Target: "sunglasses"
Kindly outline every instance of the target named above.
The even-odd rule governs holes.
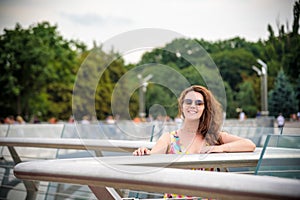
[[[193,101],[192,99],[184,99],[183,103],[187,105],[192,105]],[[204,105],[204,102],[201,100],[195,100],[194,103],[196,106]]]

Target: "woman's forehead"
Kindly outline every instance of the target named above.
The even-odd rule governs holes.
[[[185,99],[188,99],[186,98],[194,100],[198,99],[203,100],[204,99],[202,94],[198,92],[192,91],[188,92],[185,96]]]

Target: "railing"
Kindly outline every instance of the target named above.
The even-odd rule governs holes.
[[[69,138],[65,139],[61,138],[57,139],[49,138],[15,138],[9,137],[11,138],[2,138],[0,141],[0,146],[7,146],[15,164],[17,164],[22,161],[19,154],[16,150],[17,147],[44,148],[66,149],[83,150],[94,150],[96,156],[102,156],[101,151],[128,152],[132,153],[131,152],[141,146],[149,147],[147,148],[151,149],[154,144],[153,142],[135,141],[108,140],[74,139]],[[27,192],[27,199],[35,199],[36,197],[39,185],[32,181],[25,181],[25,185]],[[77,186],[76,189],[80,189]]]
[[[123,139],[130,140],[137,139],[139,140],[135,147],[126,150],[130,151],[139,146],[145,146],[141,143],[152,140],[155,141],[163,132],[172,131],[178,129],[178,124],[171,123],[165,124],[157,124],[154,126],[150,123],[135,125],[131,123],[122,123],[115,125],[108,125],[104,124],[98,125],[86,125],[63,124],[51,125],[47,124],[39,125],[0,125],[0,141],[9,143],[7,139],[14,137],[25,138],[24,143],[29,143],[26,139],[27,137],[36,138],[35,147],[29,147],[31,144],[24,147],[18,146],[15,142],[10,144],[14,146],[22,161],[27,161],[39,159],[44,159],[67,158],[73,157],[77,158],[86,157],[93,157],[100,154],[96,153],[99,147],[92,145],[94,139],[106,141],[111,139],[112,143],[106,144],[114,146],[123,146],[120,144]],[[59,185],[45,182],[41,182],[39,186],[40,192],[37,199],[58,199],[59,196],[67,195],[82,198],[90,191],[87,187],[75,185]],[[269,133],[278,133],[278,128],[235,126],[237,127],[224,127],[223,129],[231,133],[252,139],[254,141],[261,146],[264,136]],[[2,159],[1,164],[2,185],[4,182],[9,183],[11,188],[5,190],[8,194],[12,189],[24,191],[24,186],[20,187],[13,187],[21,182],[15,178],[11,172],[11,168],[14,164],[9,152],[7,148],[0,147]],[[117,153],[113,154],[112,149],[106,149],[102,146],[102,154],[107,155],[121,155],[121,152],[120,151],[124,152],[124,148],[119,148]],[[56,149],[54,141],[59,138],[70,138],[67,143],[59,143],[59,145],[64,145],[64,148]],[[40,148],[44,145],[41,141],[39,145],[37,141],[44,138],[50,138],[46,145],[54,145],[50,148]],[[77,144],[84,146],[86,150],[81,150],[76,147]],[[93,198],[97,198],[91,194],[85,199]],[[122,156],[130,154],[123,153]],[[0,194],[3,193],[2,186]],[[112,142],[116,140],[117,144]],[[79,189],[83,189],[82,193]],[[183,166],[187,164],[186,162]]]
[[[174,192],[174,183],[178,187],[176,191],[185,194],[190,194],[200,196],[207,196],[217,198],[230,199],[228,198],[244,199],[244,195],[250,198],[287,198],[292,199],[300,196],[296,189],[300,186],[300,181],[287,180],[283,179],[264,179],[260,178],[254,179],[250,176],[230,175],[230,186],[224,184],[225,180],[228,184],[228,175],[223,175],[219,172],[216,174],[212,172],[198,172],[190,174],[187,170],[182,171],[178,170],[173,171],[165,168],[173,167],[180,168],[210,168],[219,166],[230,167],[255,166],[259,158],[261,149],[259,147],[254,153],[233,153],[189,155],[156,155],[140,157],[125,156],[119,157],[75,158],[77,159],[63,159],[43,161],[34,161],[17,164],[14,171],[17,177],[29,181],[33,180],[44,181],[50,181],[77,184],[84,184],[88,185],[97,197],[102,197],[106,194],[106,199],[122,198],[112,194],[111,190],[104,190],[102,186],[109,187],[122,188],[143,190],[159,192]],[[42,142],[38,140],[28,138],[22,142],[19,138],[8,138],[0,143],[11,147],[15,145],[20,146],[32,146],[48,148],[52,148],[54,144],[52,140]],[[268,155],[267,159],[293,158],[300,159],[300,151],[289,151],[291,150],[274,149],[272,154]],[[58,139],[57,147],[76,148],[81,149],[80,145],[72,142],[68,144],[67,140],[74,141],[73,139]],[[198,178],[202,180],[209,179],[214,179],[214,181],[208,181],[197,183],[190,181]],[[245,180],[246,182],[253,186],[241,187],[236,186]],[[264,185],[272,189],[263,189],[256,185]],[[278,188],[280,184],[285,184],[285,188]],[[34,195],[30,195],[28,199],[34,199]],[[222,185],[217,190],[217,183]],[[95,143],[90,146],[96,149]],[[176,173],[176,178],[177,182],[173,178]],[[149,168],[143,166],[154,166]],[[185,173],[184,177],[179,175]],[[99,145],[100,150],[103,145]],[[149,176],[153,179],[145,178]],[[33,189],[35,187],[31,187],[29,191]],[[276,191],[272,190],[277,187]]]
[[[299,186],[300,188],[300,180],[286,179],[275,177],[268,177],[229,173],[189,170],[138,166],[118,165],[112,165],[108,166],[94,159],[65,159],[63,160],[35,161],[18,164],[15,168],[15,175],[19,178],[26,180],[48,181],[80,184],[84,185],[88,185],[99,199],[104,196],[101,188],[105,187],[124,188],[138,190],[167,193],[188,194],[193,196],[223,199],[299,199],[300,195]],[[111,193],[104,199],[121,199],[121,197]]]
[[[130,141],[124,142],[121,138],[126,138],[135,139],[134,135],[126,135],[125,130],[129,130],[125,123],[117,126],[107,125],[90,125],[60,124],[53,125],[47,124],[39,124],[37,125],[29,124],[27,125],[0,125],[0,132],[1,135],[0,140],[1,165],[0,172],[1,184],[0,199],[6,198],[10,195],[17,195],[18,200],[26,195],[26,188],[32,188],[26,183],[25,185],[19,180],[15,178],[12,172],[12,168],[14,164],[20,162],[15,158],[13,159],[11,155],[18,155],[19,160],[25,161],[61,158],[82,157],[89,157],[98,156],[102,154],[111,156],[116,155],[130,155],[133,150],[141,146],[148,146],[148,142],[153,130],[151,126],[147,125],[143,126],[136,126],[134,130],[137,134],[138,142]],[[87,186],[47,183],[49,182],[43,182],[39,184],[38,199],[58,199],[62,197],[88,199],[97,197],[92,194]],[[8,145],[9,148],[3,147]]]

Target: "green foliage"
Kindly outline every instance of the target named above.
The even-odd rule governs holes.
[[[234,49],[230,50],[226,50],[216,53],[212,54],[213,59],[217,66],[219,67],[223,80],[229,83],[231,88],[235,90],[239,89],[237,87],[238,83],[242,82],[243,80],[242,74],[243,75],[244,74],[248,76],[252,74],[253,73],[252,66],[256,61],[256,59],[253,54],[252,54],[244,49]]]
[[[285,117],[289,117],[290,114],[298,112],[297,111],[297,101],[295,93],[292,86],[287,77],[283,71],[284,70],[280,70],[277,77],[275,82],[274,89],[269,92],[269,102],[268,100],[270,114],[274,116],[278,116],[278,113],[282,113]]]
[[[101,46],[99,47],[95,46],[89,53],[86,59],[82,64],[80,69],[77,74],[77,78],[75,87],[73,95],[73,114],[75,115],[75,119],[80,120],[83,116],[87,115],[91,117],[96,117],[99,119],[105,119],[107,116],[112,114],[111,107],[112,95],[114,87],[117,82],[120,78],[126,71],[124,67],[124,61],[121,59],[116,59],[120,56],[113,52],[107,53],[103,51]]]
[[[300,1],[296,1],[293,8],[293,14],[294,18],[292,30],[292,35],[294,36],[298,35],[299,27],[300,10]]]
[[[191,66],[185,68],[180,71],[183,76],[184,77],[188,80],[191,85],[204,85],[204,86],[206,85],[204,79],[203,81],[203,76],[202,78],[201,74],[200,74],[196,72],[195,67]]]
[[[251,82],[247,81],[245,81],[238,85],[239,90],[237,94],[236,95],[236,100],[239,108],[242,108],[248,117],[254,117],[257,111],[257,107],[255,105],[255,93],[252,86]]]
[[[263,53],[263,57],[267,62],[268,66],[273,67],[270,71],[272,76],[276,77],[278,71],[282,68],[284,71],[290,78],[292,82],[295,82],[298,77],[300,73],[300,40],[299,29],[300,1],[296,1],[294,6],[293,13],[294,17],[293,22],[292,32],[286,32],[285,29],[289,29],[289,27],[285,27],[281,25],[278,31],[278,36],[275,35],[273,28],[268,24],[269,38],[265,43],[266,49]]]
[[[226,118],[232,117],[230,118],[236,117],[236,108],[238,108],[238,105],[236,101],[234,101],[234,95],[235,95],[231,88],[229,84],[225,81],[224,84],[226,93],[227,101],[227,105],[226,109],[224,108],[225,113],[226,111]]]
[[[268,67],[269,110],[271,115],[276,115],[281,111],[287,116],[300,110],[300,102],[296,102],[300,97],[300,43],[299,26],[300,0],[295,2],[293,13],[294,17],[291,33],[288,26],[279,25],[276,31],[268,24],[269,38],[265,41],[249,42],[242,38],[237,37],[222,41],[210,42],[203,39],[188,39],[178,38],[161,48],[157,48],[144,54],[136,66],[131,64],[126,66],[117,52],[105,52],[95,44],[93,49],[87,50],[86,45],[76,41],[69,41],[63,38],[57,31],[57,27],[45,22],[37,24],[25,29],[19,24],[12,30],[5,29],[0,38],[0,84],[2,88],[0,95],[0,115],[3,116],[20,114],[28,117],[38,114],[42,116],[44,120],[54,116],[60,119],[66,119],[73,113],[78,120],[85,115],[95,116],[99,119],[105,119],[107,115],[116,114],[128,119],[128,112],[131,117],[137,116],[139,108],[138,87],[139,81],[134,73],[129,81],[121,81],[122,77],[133,71],[138,72],[139,66],[146,66],[141,73],[144,76],[151,73],[153,77],[146,93],[146,112],[149,113],[149,109],[158,104],[165,107],[166,113],[172,117],[177,116],[177,98],[180,91],[187,85],[197,84],[209,87],[226,110],[228,118],[236,117],[236,108],[241,107],[249,117],[254,117],[256,112],[261,106],[260,78],[252,69],[252,65],[260,66],[257,62],[258,58],[264,61]],[[117,106],[116,113],[112,113],[112,105],[114,101]],[[226,95],[222,90],[224,84]],[[169,85],[158,84],[165,82]]]
[[[296,82],[295,87],[296,85],[295,90],[296,99],[298,100],[298,112],[300,109],[300,74],[299,74],[297,79]]]
[[[155,119],[158,115],[168,114],[170,116],[175,117],[178,113],[177,97],[167,88],[159,85],[151,85],[153,84],[149,85],[149,89],[147,91],[146,100],[147,98],[146,106],[146,110],[150,111],[150,112]],[[163,107],[166,110],[162,110]],[[160,105],[159,107],[156,105]]]
[[[112,97],[115,85],[126,72],[126,71],[124,67],[124,60],[122,59],[117,59],[110,63],[109,65],[105,71],[99,82],[96,93],[96,96],[98,96],[96,105],[97,117],[100,119],[105,119],[108,115],[112,115],[112,111],[111,109],[112,105],[111,102],[113,101]],[[125,95],[124,92],[128,91],[128,89],[126,89],[127,85],[120,85],[120,93],[115,98]],[[122,108],[123,112],[129,108]],[[122,113],[116,113],[118,114],[122,116]],[[121,107],[125,105],[117,105]]]
[[[57,104],[60,99],[66,99],[65,93],[60,93],[56,90],[66,89],[66,83],[72,83],[78,64],[76,60],[78,55],[77,49],[84,49],[84,45],[74,42],[65,40],[58,34],[56,26],[52,26],[46,21],[35,26],[31,26],[27,29],[23,29],[18,23],[14,30],[4,30],[4,34],[0,38],[0,73],[4,75],[0,77],[0,81],[3,91],[0,96],[2,100],[0,105],[1,115],[7,115],[12,113],[29,116],[33,115],[39,112],[45,116],[49,116],[53,115],[60,118],[59,111],[55,109],[59,107]],[[72,84],[67,84],[67,91],[72,92]],[[69,110],[70,115],[71,106],[69,105],[68,109],[63,110]],[[51,96],[56,94],[56,97]]]

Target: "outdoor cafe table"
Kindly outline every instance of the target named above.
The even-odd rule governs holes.
[[[102,157],[50,160],[23,162],[15,166],[14,171],[16,177],[24,180],[28,180],[58,182],[88,185],[97,197],[103,197],[103,193],[99,192],[105,187],[123,188],[156,192],[171,192],[216,198],[229,199],[248,199],[259,198],[280,199],[284,198],[289,199],[300,199],[300,181],[296,180],[283,178],[258,176],[232,173],[212,172],[199,171],[195,170],[175,169],[170,168],[192,168],[235,167],[256,166],[259,158],[261,149],[257,148],[254,152],[238,153],[222,153],[202,154],[186,155],[182,156],[174,155],[129,156]],[[293,158],[300,158],[300,153],[286,149],[274,148],[265,159]]]

